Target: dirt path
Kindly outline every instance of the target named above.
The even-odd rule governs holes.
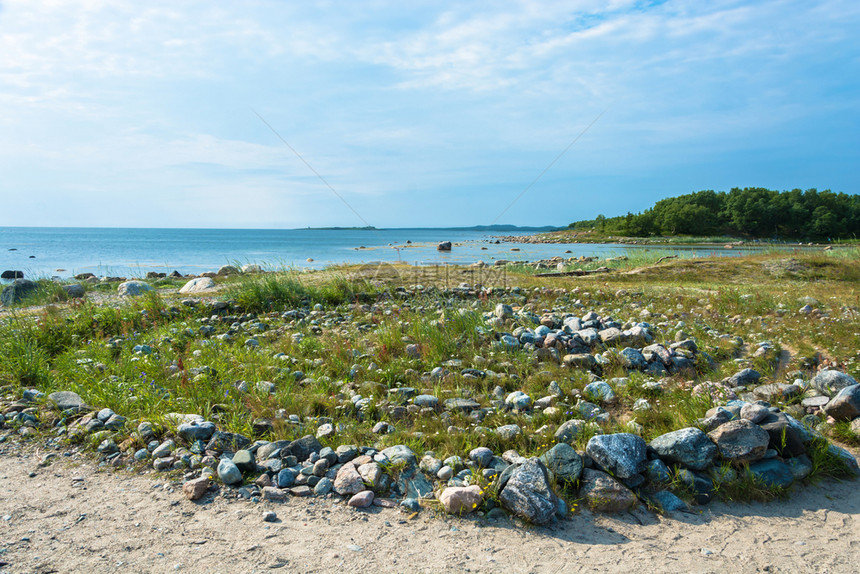
[[[197,504],[185,499],[178,488],[157,474],[143,476],[97,470],[91,462],[58,456],[49,467],[37,466],[44,453],[9,441],[0,445],[0,572],[259,572],[278,571],[301,572],[548,572],[856,572],[860,566],[860,499],[857,482],[831,482],[799,490],[790,500],[766,504],[714,504],[699,513],[660,517],[642,509],[616,516],[598,515],[584,511],[552,528],[525,527],[506,520],[491,523],[478,518],[456,519],[426,511],[413,519],[395,509],[354,510],[328,500],[295,499],[283,504],[255,503],[210,494]],[[275,510],[280,520],[272,524],[262,521],[262,510]]]

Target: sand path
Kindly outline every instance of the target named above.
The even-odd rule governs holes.
[[[86,459],[58,457],[49,467],[37,467],[43,452],[8,441],[0,447],[0,572],[272,572],[496,572],[500,573],[613,572],[855,572],[860,571],[860,499],[857,481],[827,482],[798,490],[790,500],[766,504],[714,503],[697,514],[655,515],[643,509],[614,516],[582,512],[551,528],[524,527],[511,521],[488,522],[477,518],[456,519],[425,511],[413,519],[395,509],[356,510],[328,501],[296,498],[284,504],[254,503],[211,494],[198,503],[190,502],[160,474],[134,475],[123,472],[99,471]],[[261,520],[263,509],[275,510],[280,521],[270,524]]]

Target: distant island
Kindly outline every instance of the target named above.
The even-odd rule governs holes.
[[[628,237],[671,236],[698,236],[721,235],[752,238],[833,240],[838,239],[857,239],[860,234],[860,195],[825,191],[795,189],[781,192],[767,188],[732,188],[728,193],[706,190],[660,200],[651,208],[643,212],[611,217],[599,215],[594,219],[573,222],[568,226],[567,231],[588,232],[593,235],[606,235]]]
[[[538,227],[524,226],[520,226],[505,224],[499,224],[497,225],[485,225],[453,227],[403,228],[377,228],[373,226],[355,227],[308,227],[303,229],[312,230],[357,230],[362,231],[395,230],[430,229],[444,231],[458,231],[497,232],[507,232],[511,231],[526,232],[549,232],[562,230],[566,228],[555,226],[542,226]]]

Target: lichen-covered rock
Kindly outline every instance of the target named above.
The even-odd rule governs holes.
[[[825,370],[820,372],[814,377],[810,381],[811,386],[828,396],[832,397],[844,388],[858,384],[858,381],[846,373],[835,370]]]
[[[538,458],[530,458],[520,466],[515,467],[500,494],[500,502],[505,509],[517,516],[529,522],[540,525],[548,524],[553,518],[557,509],[557,498],[550,486],[547,470]]]
[[[661,435],[652,440],[650,445],[657,453],[660,458],[667,462],[680,464],[688,468],[696,470],[702,470],[708,467],[718,453],[718,448],[708,437],[704,432],[697,428],[689,427]]]
[[[618,434],[600,435],[592,437],[587,444],[586,453],[602,468],[614,476],[623,479],[628,479],[644,471],[647,460],[647,446],[644,440],[637,435],[626,433],[616,433]]]
[[[637,499],[634,493],[620,482],[604,472],[590,469],[584,469],[580,483],[580,495],[592,509],[602,512],[618,512],[626,510],[635,505]]]
[[[768,433],[752,422],[743,418],[727,422],[706,435],[716,444],[722,458],[734,463],[752,462],[763,458],[768,447],[770,437]]]
[[[540,459],[554,476],[558,480],[562,482],[575,482],[580,478],[583,468],[583,459],[569,444],[561,443],[556,445],[540,457]]]

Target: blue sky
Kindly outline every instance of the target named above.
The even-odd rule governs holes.
[[[0,0],[0,225],[285,228],[329,225],[394,227],[492,224],[563,225],[576,220],[643,210],[661,198],[699,190],[751,186],[860,192],[860,8],[857,0],[786,1],[493,1],[239,2],[67,0]],[[254,114],[255,109],[359,213],[357,217]],[[600,119],[523,195],[525,188],[601,113]]]

